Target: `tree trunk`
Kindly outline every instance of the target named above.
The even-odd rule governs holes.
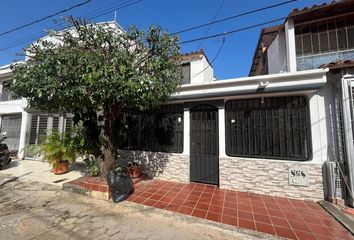
[[[110,143],[106,144],[111,146],[107,146],[103,152],[104,158],[101,165],[101,176],[105,178],[110,170],[113,170],[116,164],[117,160],[115,154],[115,150],[113,146]]]
[[[118,149],[118,144],[117,137],[118,133],[119,121],[121,117],[121,111],[120,104],[108,104],[104,106],[104,124],[103,128],[107,143],[103,152],[104,158],[101,165],[101,173],[103,177],[106,177],[109,171],[113,170],[118,161],[117,151]]]

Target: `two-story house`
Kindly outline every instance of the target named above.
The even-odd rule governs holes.
[[[333,178],[327,173],[327,185],[333,185],[326,194],[336,198],[347,198],[351,204],[353,200],[349,192],[353,192],[354,182],[354,159],[353,136],[353,98],[354,64],[354,1],[350,0],[334,1],[327,4],[317,5],[299,10],[295,9],[290,13],[284,24],[262,29],[254,55],[249,76],[268,75],[285,72],[300,73],[306,70],[326,68],[330,70],[326,75],[327,82],[325,86],[317,92],[318,96],[325,104],[325,123],[322,134],[328,136],[327,151],[332,155],[327,158],[332,161],[330,168],[335,172]],[[314,111],[320,111],[320,108],[315,108]],[[322,141],[320,137],[315,141]],[[337,168],[340,164],[341,169]]]

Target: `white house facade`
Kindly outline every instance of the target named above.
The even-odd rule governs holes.
[[[135,160],[142,161],[146,171],[152,176],[168,180],[186,182],[192,181],[218,185],[220,188],[287,197],[316,200],[324,197],[322,167],[324,163],[331,156],[327,150],[329,143],[334,140],[327,131],[330,127],[330,121],[325,117],[328,110],[328,102],[333,101],[330,84],[327,79],[327,68],[307,71],[221,80],[205,79],[205,82],[195,82],[192,77],[189,84],[182,85],[170,99],[170,106],[174,107],[173,111],[163,110],[165,114],[162,118],[170,114],[171,123],[170,143],[173,148],[168,151],[155,151],[164,147],[130,143],[124,144],[120,153],[122,158],[128,161]],[[130,136],[148,136],[147,143],[156,142],[166,143],[166,139],[158,139],[165,133],[158,128],[153,132],[143,133],[148,129],[153,129],[153,125],[164,123],[157,116],[145,129],[135,130]],[[193,58],[202,61],[206,58],[202,51],[191,54]],[[295,173],[301,172],[306,175],[303,180],[291,176]],[[176,136],[183,135],[183,139]]]
[[[253,61],[249,77],[233,79],[216,80],[213,75],[213,69],[203,51],[199,51],[184,55],[182,84],[170,98],[169,103],[148,112],[140,112],[128,109],[124,112],[120,145],[120,159],[124,161],[140,161],[145,172],[152,177],[179,182],[197,182],[216,185],[223,189],[239,190],[251,193],[312,200],[323,199],[336,181],[329,180],[324,172],[329,162],[340,162],[347,171],[350,186],[354,186],[349,155],[354,153],[353,137],[351,123],[352,115],[351,90],[347,91],[353,78],[352,65],[336,70],[339,65],[319,68],[312,63],[311,67],[300,68],[308,57],[304,52],[303,35],[298,32],[299,26],[306,26],[313,11],[320,11],[318,22],[331,20],[337,14],[343,17],[345,13],[352,14],[347,3],[333,3],[305,10],[298,10],[291,13],[284,24],[262,30]],[[56,128],[63,131],[72,125],[71,117],[64,114],[43,114],[27,108],[26,99],[14,100],[8,99],[0,102],[1,131],[7,131],[8,119],[16,116],[20,124],[18,143],[13,149],[20,149],[27,144],[37,144],[39,136],[43,135],[49,129]],[[11,79],[11,72],[8,68],[0,70],[0,80],[4,90]],[[327,44],[331,46],[329,32],[335,31],[338,37],[338,29],[320,28],[316,24],[317,38],[327,33]],[[347,38],[346,52],[352,51],[348,42],[352,28],[351,21],[344,20]],[[20,151],[19,157],[31,157]],[[322,53],[312,53],[311,59]],[[328,13],[331,9],[332,15],[328,19]],[[299,40],[302,44],[300,53]]]

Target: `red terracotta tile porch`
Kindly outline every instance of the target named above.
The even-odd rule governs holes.
[[[196,183],[186,184],[155,180],[153,181],[148,181],[135,185],[135,191],[128,199],[128,201],[197,217],[230,225],[293,239],[354,239],[352,235],[316,203],[312,202],[260,195],[234,191],[222,190],[214,186]]]

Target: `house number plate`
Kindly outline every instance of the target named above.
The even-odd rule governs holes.
[[[289,185],[306,186],[308,186],[309,185],[308,180],[308,176],[307,169],[296,168],[293,168],[289,169]]]

